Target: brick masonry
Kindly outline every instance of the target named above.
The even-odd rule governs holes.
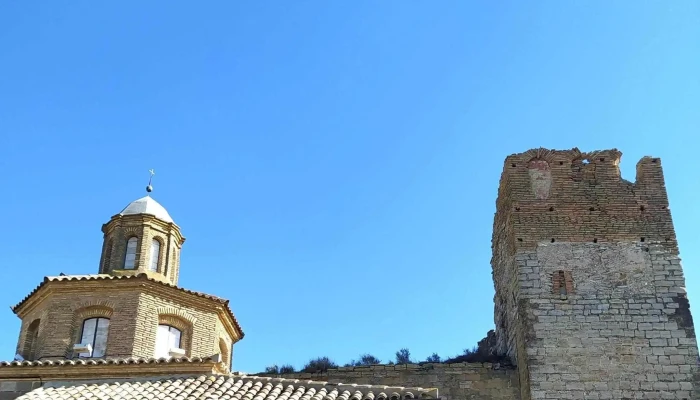
[[[107,273],[115,275],[123,275],[145,273],[149,272],[151,248],[153,241],[156,240],[160,243],[159,259],[157,271],[150,275],[177,286],[179,275],[179,262],[180,252],[185,239],[182,235],[179,227],[171,222],[165,222],[153,216],[145,214],[136,215],[116,215],[107,223],[103,225],[102,230],[104,234],[103,246],[100,261],[100,273]],[[133,237],[137,239],[135,269],[124,269],[127,241]]]
[[[327,381],[333,383],[347,383],[391,385],[410,387],[437,388],[440,397],[446,400],[459,399],[504,400],[518,400],[519,390],[517,374],[514,369],[501,367],[497,364],[485,363],[432,364],[381,365],[357,367],[346,367],[333,369],[320,373],[304,373],[284,374],[283,378],[290,378]]]
[[[230,365],[230,349],[238,338],[235,332],[230,332],[223,320],[226,314],[218,301],[210,300],[156,282],[135,278],[123,280],[75,280],[50,282],[34,294],[18,313],[23,322],[16,351],[27,359],[52,359],[73,357],[71,345],[78,343],[83,320],[88,317],[99,316],[111,318],[105,357],[154,357],[157,325],[161,322],[167,322],[183,330],[183,344],[187,357],[209,357],[224,351],[223,358]],[[39,321],[34,355],[28,353],[31,328]]]

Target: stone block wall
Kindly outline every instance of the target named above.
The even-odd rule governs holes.
[[[580,398],[618,399],[636,398],[697,399],[699,385],[697,364],[698,352],[692,320],[684,295],[682,271],[678,257],[659,244],[618,243],[604,244],[582,243],[543,243],[533,252],[519,252],[516,256],[520,277],[522,314],[527,319],[522,323],[523,335],[529,339],[526,344],[531,397],[545,399]],[[560,271],[570,271],[575,291],[553,291],[553,278]]]
[[[285,378],[290,378],[327,381],[333,383],[350,383],[384,385],[392,385],[410,387],[437,388],[440,398],[447,400],[475,399],[484,400],[519,400],[518,380],[516,371],[512,368],[501,367],[497,364],[485,363],[466,363],[444,364],[432,363],[420,365],[415,364],[399,365],[380,365],[331,369],[326,372],[318,373],[297,373],[280,375]]]
[[[32,379],[0,380],[0,400],[13,400],[35,389],[42,387],[44,383],[40,378]]]

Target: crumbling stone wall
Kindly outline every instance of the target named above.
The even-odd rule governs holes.
[[[644,157],[638,164],[635,184],[621,179],[618,165],[622,154],[616,150],[587,153],[538,149],[507,157],[502,175],[493,232],[493,277],[496,290],[495,311],[497,351],[510,357],[518,366],[522,400],[576,398],[616,399],[635,398],[700,399],[700,380],[697,363],[698,351],[659,158]]]
[[[430,363],[426,364],[379,365],[354,367],[344,367],[317,373],[297,373],[280,375],[285,378],[290,378],[327,381],[333,383],[350,383],[384,385],[393,385],[409,387],[437,388],[440,398],[447,400],[474,399],[487,400],[515,400],[519,399],[517,372],[511,367],[506,367],[490,363],[459,363],[449,364]]]

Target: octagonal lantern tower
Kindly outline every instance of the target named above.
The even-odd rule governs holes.
[[[22,321],[16,359],[25,360],[45,360],[127,358],[133,357],[145,359],[155,358],[214,357],[220,359],[222,368],[230,370],[233,344],[243,337],[243,333],[225,299],[178,287],[180,250],[185,239],[165,208],[148,195],[132,202],[103,225],[104,240],[98,274],[90,275],[64,275],[48,277],[12,310]]]

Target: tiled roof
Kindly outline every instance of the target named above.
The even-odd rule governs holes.
[[[109,358],[105,359],[85,358],[49,360],[27,361],[0,361],[0,368],[17,367],[39,367],[62,366],[97,365],[112,365],[135,364],[159,364],[192,363],[219,362],[215,357],[198,357],[162,358],[158,359],[154,358],[141,358],[133,357],[131,358]]]
[[[224,305],[226,310],[230,316],[236,328],[240,334],[241,340],[245,335],[229,306],[229,301],[222,298],[204,293],[190,290],[179,287],[175,285],[157,280],[150,277],[144,273],[132,275],[116,276],[106,274],[74,275],[50,276],[45,277],[42,283],[38,286],[16,305],[12,307],[13,313],[19,308],[31,297],[39,290],[49,282],[62,281],[114,280],[135,279],[141,279],[146,280],[169,287],[174,288],[180,291],[218,302]]]
[[[120,380],[64,383],[58,382],[48,382],[43,386],[21,396],[17,400],[72,400],[105,399],[123,400],[152,399],[202,400],[206,399],[265,400],[385,400],[424,399],[437,398],[437,389],[410,388],[373,385],[339,384],[291,379],[250,376],[224,375],[196,375],[198,376],[173,377],[133,380]]]

